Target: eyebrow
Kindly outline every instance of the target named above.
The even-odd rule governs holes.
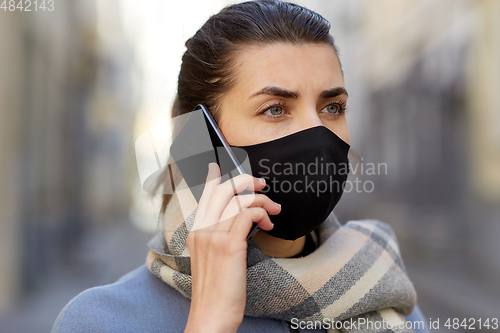
[[[292,91],[277,87],[273,86],[269,86],[264,88],[257,92],[256,92],[249,97],[249,99],[261,95],[268,95],[280,97],[285,98],[298,98],[300,94],[296,91]],[[326,99],[335,97],[344,94],[348,96],[346,89],[342,87],[337,87],[332,89],[323,91],[320,95],[320,98]]]
[[[320,94],[320,97],[326,99],[331,98],[344,94],[348,97],[349,96],[348,93],[345,88],[341,87],[337,87],[332,89],[324,91]]]

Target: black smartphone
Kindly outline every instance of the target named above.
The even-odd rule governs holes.
[[[177,166],[197,202],[199,202],[203,192],[208,171],[208,164],[213,162],[219,165],[221,173],[221,183],[231,179],[240,174],[246,173],[245,168],[249,171],[250,165],[246,156],[246,152],[240,148],[232,149],[206,106],[200,104],[196,106],[190,114],[174,140],[170,148],[170,154]],[[247,239],[251,239],[259,229],[258,225],[254,223]],[[249,193],[247,190],[239,194]]]

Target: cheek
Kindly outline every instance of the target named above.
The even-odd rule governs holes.
[[[251,116],[236,107],[233,108],[231,113],[231,108],[226,106],[226,109],[221,109],[218,121],[218,125],[230,145],[237,146],[245,146],[259,143],[273,139],[273,136],[268,133],[269,129],[253,115]],[[238,113],[234,111],[235,109],[243,112]]]
[[[346,143],[350,144],[350,137],[348,129],[347,124],[345,124],[342,130],[341,135],[339,135]]]
[[[248,141],[247,137],[249,132],[251,133],[243,121],[239,121],[230,117],[221,117],[218,124],[224,136],[229,144],[234,146],[243,145],[247,145],[247,141]]]
[[[349,133],[350,132],[346,131],[345,139],[344,137],[343,139],[346,143],[350,144],[350,140]]]
[[[232,145],[234,140],[234,126],[231,126],[230,121],[228,125],[228,120],[223,118],[225,117],[220,117],[217,123],[224,136],[228,142],[228,143]]]
[[[350,144],[350,140],[349,131],[347,125],[347,123],[344,116],[341,122],[340,118],[335,124],[334,124],[327,126],[332,131],[345,142],[349,144]]]

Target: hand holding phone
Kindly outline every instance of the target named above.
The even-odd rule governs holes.
[[[246,302],[247,260],[247,242],[258,230],[258,224],[265,230],[271,230],[273,227],[268,214],[278,214],[282,209],[267,196],[257,192],[265,188],[265,181],[252,176],[249,162],[245,151],[240,148],[232,149],[209,112],[204,106],[198,105],[191,114],[173,142],[170,151],[172,157],[198,203],[198,207],[192,228],[186,240],[190,255],[192,283],[191,307],[185,331],[195,330],[202,325],[206,328],[210,320],[218,325],[224,323],[233,327],[223,326],[222,331],[236,331],[243,317]],[[216,316],[222,312],[226,318],[227,310],[234,314],[229,322],[221,320]],[[207,165],[211,166],[207,176]]]
[[[234,189],[236,188],[232,178],[242,174],[251,174],[250,164],[243,149],[232,149],[207,108],[202,105],[198,105],[191,113],[170,147],[170,153],[177,166],[190,189],[195,199],[199,202],[205,187],[206,173],[207,167],[210,163],[217,163],[220,169],[222,183],[229,179]],[[257,223],[254,223],[247,239],[251,239],[259,229]],[[253,193],[247,190],[239,194]],[[234,194],[237,198],[238,193]]]
[[[220,217],[235,198],[234,194],[233,185],[237,192],[247,189],[261,190],[266,184],[248,174],[237,175],[234,179],[234,184],[229,181],[221,183],[221,175],[217,164],[211,164],[204,192],[198,206],[193,227],[187,236],[186,243],[189,250],[192,287],[190,310],[185,332],[198,331],[201,326],[203,331],[208,327],[215,331],[236,332],[243,317],[246,303],[247,271],[247,237],[253,222],[257,222],[264,230],[271,230],[273,226],[268,215],[279,213],[280,209],[270,198],[263,194],[240,196],[243,205],[248,207],[241,212],[229,218],[218,221]],[[252,204],[248,206],[244,198],[251,198]]]

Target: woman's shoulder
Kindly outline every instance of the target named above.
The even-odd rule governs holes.
[[[60,313],[53,326],[52,333],[83,332],[115,333],[138,332],[183,332],[186,324],[190,306],[190,301],[173,288],[153,275],[146,266],[142,266],[128,273],[112,284],[91,288],[84,291],[71,300]],[[268,318],[245,317],[244,321],[237,332],[288,332],[286,322]]]
[[[119,332],[160,331],[168,327],[170,331],[182,331],[185,325],[189,311],[190,302],[174,289],[160,280],[150,272],[146,266],[143,265],[128,273],[112,284],[91,288],[84,291],[71,300],[60,313],[52,329],[52,333],[77,332]]]

